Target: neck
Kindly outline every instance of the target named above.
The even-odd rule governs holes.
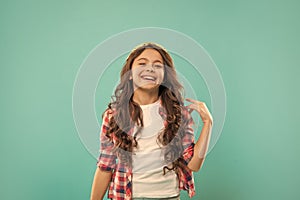
[[[158,96],[158,90],[152,91],[147,91],[140,89],[136,89],[133,95],[133,101],[139,104],[140,105],[145,105],[153,103],[157,101],[159,97]]]

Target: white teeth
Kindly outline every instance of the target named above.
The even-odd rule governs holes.
[[[147,76],[142,76],[143,80],[144,79],[155,81],[155,77]]]

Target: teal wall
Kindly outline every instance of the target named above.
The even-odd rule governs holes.
[[[299,145],[300,136],[297,126],[300,117],[299,102],[300,98],[298,77],[300,73],[299,65],[300,5],[298,1],[257,0],[251,1],[236,0],[186,1],[42,1],[33,0],[23,1],[13,0],[0,3],[0,56],[1,60],[0,137],[1,158],[0,183],[0,199],[11,200],[19,199],[26,200],[40,199],[47,200],[80,200],[89,198],[96,161],[94,157],[88,153],[78,136],[72,113],[72,91],[75,78],[81,64],[91,50],[101,42],[113,35],[126,30],[142,27],[159,27],[172,29],[187,34],[204,47],[216,63],[224,82],[227,96],[227,112],[222,134],[214,149],[209,154],[202,169],[195,175],[197,194],[193,199],[212,200],[299,199],[300,174]],[[96,105],[98,114],[103,111],[104,106]],[[184,192],[182,199],[188,199]],[[102,97],[97,95],[97,102]]]

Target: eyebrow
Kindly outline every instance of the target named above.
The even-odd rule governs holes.
[[[145,60],[150,61],[146,58],[140,58],[136,61]],[[162,61],[158,60],[155,60],[154,63],[157,62],[159,62],[163,64]]]

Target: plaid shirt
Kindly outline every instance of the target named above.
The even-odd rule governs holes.
[[[113,114],[112,110],[106,110],[104,114],[101,128],[100,141],[100,154],[97,163],[97,167],[104,171],[111,171],[113,172],[110,184],[109,183],[108,198],[115,200],[132,200],[132,169],[123,163],[121,162],[117,162],[117,155],[113,151],[115,139],[113,135],[111,140],[106,136],[109,126],[109,121]],[[194,122],[190,114],[187,109],[183,109],[182,112],[184,118],[185,116],[188,120],[188,127],[186,133],[182,139],[183,146],[184,150],[182,154],[182,157],[186,165],[184,169],[179,168],[178,178],[179,182],[179,189],[187,191],[190,198],[195,195],[194,181],[193,172],[186,166],[193,156],[194,148],[194,132],[192,126]],[[160,101],[159,113],[164,120],[165,128],[167,124],[165,110],[162,106]],[[132,129],[130,130],[128,134],[134,130]]]

